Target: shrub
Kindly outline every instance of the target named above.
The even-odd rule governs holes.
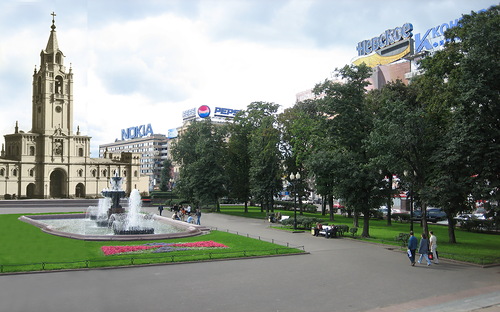
[[[358,229],[357,227],[353,227],[348,231],[352,234],[353,238],[356,234],[358,230]]]
[[[391,213],[391,218],[396,221],[405,222],[409,222],[410,220],[410,214],[406,213],[393,213],[392,215]]]
[[[315,223],[325,221],[322,219],[313,217],[297,216],[297,228],[305,229],[309,229],[314,226]],[[282,221],[282,224],[286,226],[293,226],[294,222],[294,217],[289,218]]]

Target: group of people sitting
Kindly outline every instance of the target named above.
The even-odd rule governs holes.
[[[330,238],[337,237],[337,231],[338,229],[334,224],[323,226],[324,225],[318,222],[315,227],[314,230],[314,234],[312,235],[317,236],[321,235],[324,233],[325,238]]]

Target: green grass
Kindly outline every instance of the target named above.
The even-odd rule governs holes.
[[[480,264],[500,263],[500,234],[490,234],[469,232],[456,228],[455,233],[457,244],[448,243],[448,226],[429,224],[429,230],[433,230],[438,239],[438,251],[441,257],[451,259]],[[386,220],[376,220],[372,219],[370,222],[370,238],[362,239],[371,242],[399,246],[395,238],[399,233],[409,233],[410,223],[406,223],[392,222],[392,226],[388,226]],[[266,212],[260,212],[260,207],[249,206],[248,213],[244,213],[243,206],[232,205],[234,206],[221,206],[221,213],[238,216],[253,218],[266,219]],[[329,216],[323,216],[319,213],[305,213],[302,215],[312,217],[323,218],[326,223],[339,225],[342,224],[352,227],[353,219],[339,215],[335,215],[335,221],[329,221]],[[415,236],[420,239],[420,235],[422,228],[419,223],[414,223],[414,228]],[[357,234],[357,239],[361,239],[360,236],[362,229],[364,220],[360,219],[360,227]],[[280,211],[283,215],[287,215],[293,218],[293,211]],[[348,232],[345,237],[351,237]]]
[[[5,272],[96,267],[103,267],[141,264],[206,260],[215,259],[249,257],[303,252],[305,251],[283,246],[260,240],[218,231],[213,231],[209,234],[200,236],[170,240],[142,241],[130,241],[126,242],[110,241],[85,241],[55,236],[43,232],[37,227],[18,220],[19,214],[0,215],[0,235],[2,242],[2,247],[0,255],[0,271]],[[139,253],[105,256],[101,250],[101,246],[132,245],[140,245],[150,242],[188,242],[207,241],[210,240],[224,244],[230,248],[178,251],[154,254],[148,253]]]

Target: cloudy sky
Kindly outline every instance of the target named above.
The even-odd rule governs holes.
[[[423,33],[428,29],[474,11],[487,8],[497,3],[492,0],[422,0],[418,1],[366,0],[72,0],[0,0],[0,142],[3,142],[3,135],[13,133],[16,120],[21,130],[31,131],[31,110],[32,76],[35,66],[39,68],[39,52],[47,46],[52,18],[50,14],[54,10],[59,47],[65,55],[65,66],[72,66],[74,77],[74,128],[79,125],[82,133],[92,137],[92,157],[98,157],[98,145],[112,142],[121,136],[121,129],[150,123],[155,133],[163,133],[182,124],[182,111],[203,105],[228,108],[243,109],[254,100],[278,103],[284,108],[293,106],[297,94],[330,77],[333,70],[349,63],[357,54],[357,42],[377,36],[386,30],[411,22],[415,33]]]

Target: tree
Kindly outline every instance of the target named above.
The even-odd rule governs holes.
[[[249,175],[250,169],[250,159],[249,149],[250,133],[252,129],[242,116],[243,112],[242,113],[238,113],[234,119],[234,122],[228,125],[229,137],[230,138],[228,143],[226,169],[229,179],[228,188],[229,196],[244,202],[244,213],[248,212],[248,202],[251,196],[250,189]]]
[[[378,171],[373,167],[367,144],[368,138],[373,125],[373,113],[370,111],[366,97],[365,89],[368,84],[367,79],[371,71],[365,64],[358,66],[346,66],[336,72],[346,81],[342,83],[335,83],[328,80],[315,87],[315,94],[324,94],[324,97],[320,100],[322,109],[321,113],[326,119],[325,125],[328,131],[326,140],[332,140],[332,160],[334,164],[334,175],[333,192],[338,198],[342,198],[348,207],[353,207],[356,216],[363,213],[364,221],[362,236],[369,237],[369,221],[371,209],[379,207],[383,199],[383,194],[380,189],[382,183]]]
[[[500,6],[496,5],[483,12],[463,16],[458,26],[448,30],[444,35],[448,41],[444,49],[422,60],[421,67],[424,72],[417,80],[425,100],[435,106],[440,106],[447,110],[449,117],[441,143],[433,155],[435,166],[432,181],[434,200],[448,212],[449,228],[449,242],[455,243],[453,215],[468,208],[468,197],[498,201],[500,182],[500,166],[498,160],[500,156],[500,86],[498,82],[500,67],[498,46],[500,45]]]
[[[178,141],[173,145],[172,150],[173,160],[181,164],[180,175],[176,188],[183,197],[193,201],[197,207],[202,203],[215,203],[218,211],[220,211],[220,206],[219,199],[226,194],[227,176],[224,167],[226,146],[224,128],[213,124],[209,118],[201,122],[195,121],[187,128],[186,132],[180,135]]]
[[[172,178],[172,168],[173,166],[171,160],[167,158],[167,159],[164,160],[163,165],[161,170],[160,183],[160,190],[164,192],[165,192],[171,189],[170,182]]]
[[[279,149],[280,134],[276,126],[276,113],[279,105],[267,102],[252,102],[241,114],[242,122],[250,128],[248,148],[250,158],[249,181],[251,194],[253,199],[261,203],[261,210],[273,210],[274,198],[281,189],[281,172],[280,161],[281,157]]]

